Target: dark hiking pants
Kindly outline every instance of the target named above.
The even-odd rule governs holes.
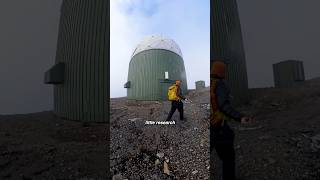
[[[215,149],[217,154],[219,158],[222,162],[222,171],[223,180],[234,180],[235,178],[235,161],[234,140],[234,133],[230,127],[225,123],[223,127],[210,127],[210,153],[212,152],[213,148]]]
[[[170,121],[173,115],[176,110],[177,108],[180,114],[180,120],[183,120],[183,105],[182,101],[172,101],[171,109],[168,115],[167,120],[168,121]]]

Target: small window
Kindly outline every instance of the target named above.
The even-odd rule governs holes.
[[[165,75],[165,79],[169,79],[169,74],[166,70]]]

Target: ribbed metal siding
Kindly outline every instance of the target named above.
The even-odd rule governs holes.
[[[243,44],[240,21],[238,13],[237,4],[236,0],[211,0],[211,13],[210,22],[211,30],[210,39],[211,37],[210,46],[210,55],[211,63],[218,58],[227,58],[231,60],[231,63],[227,65],[227,71],[226,78],[227,82],[230,87],[233,98],[233,102],[237,104],[245,102],[248,100],[248,85],[246,65]]]
[[[166,100],[167,90],[168,86],[172,83],[160,83],[164,80],[166,70],[169,74],[169,79],[174,80],[179,79],[183,81],[182,87],[182,91],[185,92],[187,91],[187,85],[186,74],[183,59],[178,55],[170,51],[166,50],[156,49],[148,50],[139,53],[132,58],[129,65],[128,81],[131,81],[130,85],[131,87],[127,89],[127,93],[128,99],[139,100]]]
[[[305,78],[303,64],[301,61],[291,60],[287,60],[289,61],[284,61],[279,63],[273,64],[273,68],[274,80],[275,87],[285,88],[288,87],[292,87],[305,80]]]
[[[205,88],[205,81],[197,81],[195,82],[196,90],[197,90]]]
[[[56,63],[61,62],[65,63],[65,84],[54,86],[54,112],[61,117],[74,120],[86,121],[103,122],[107,121],[107,115],[108,105],[107,101],[109,94],[107,87],[107,77],[109,70],[109,29],[108,25],[109,15],[109,1],[105,0],[64,0],[61,8],[61,12],[59,32],[58,43],[56,57]]]

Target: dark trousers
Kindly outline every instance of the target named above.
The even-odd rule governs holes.
[[[223,180],[234,180],[235,178],[235,160],[234,139],[234,133],[230,127],[228,126],[226,122],[225,123],[223,127],[215,127],[211,126],[210,129],[210,153],[213,149],[215,149],[219,158],[222,162],[222,171]]]
[[[180,114],[180,120],[183,120],[184,116],[183,118],[183,105],[182,101],[172,101],[171,109],[168,115],[167,120],[168,121],[170,121],[173,115],[176,110],[177,108]]]

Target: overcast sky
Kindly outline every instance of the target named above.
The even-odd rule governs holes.
[[[124,87],[125,82],[127,82],[129,63],[133,51],[139,43],[145,36],[154,34],[168,37],[174,40],[179,46],[182,52],[187,75],[188,88],[195,88],[195,81],[200,80],[205,80],[207,86],[209,83],[210,33],[210,26],[209,22],[210,18],[210,0],[197,1],[193,0],[112,0],[110,5],[111,11],[111,17],[110,32],[111,40],[110,44],[111,50],[111,77],[110,88],[111,97],[117,97],[126,96],[126,90]]]
[[[52,86],[43,84],[44,72],[51,67],[54,63],[58,29],[59,15],[61,0],[0,0],[0,83],[0,114],[28,113],[46,110],[52,110]]]
[[[0,0],[0,9],[0,114],[23,113],[34,112],[52,109],[52,85],[43,85],[43,73],[54,64],[58,29],[59,11],[62,0]],[[189,88],[193,88],[195,80],[208,78],[209,70],[207,59],[209,50],[205,51],[208,35],[205,30],[209,24],[209,4],[207,0],[165,0],[147,0],[143,1],[137,0],[132,5],[130,0],[111,0],[111,24],[112,31],[111,42],[111,96],[118,96],[125,95],[124,83],[127,79],[128,64],[132,51],[145,35],[152,34],[162,34],[170,37],[178,43],[184,55]],[[273,86],[272,64],[287,59],[298,59],[303,60],[307,78],[319,77],[320,58],[320,26],[318,18],[320,14],[320,1],[316,0],[239,0],[238,4],[247,61],[249,87],[260,87]],[[114,53],[121,51],[121,54]]]
[[[319,21],[320,13],[319,9],[320,5],[320,0],[238,0],[238,5],[246,54],[249,87],[259,87],[274,86],[273,77],[272,64],[283,60],[292,59],[302,60],[304,64],[306,78],[308,79],[320,76],[320,63],[319,59],[320,55],[320,25]]]

